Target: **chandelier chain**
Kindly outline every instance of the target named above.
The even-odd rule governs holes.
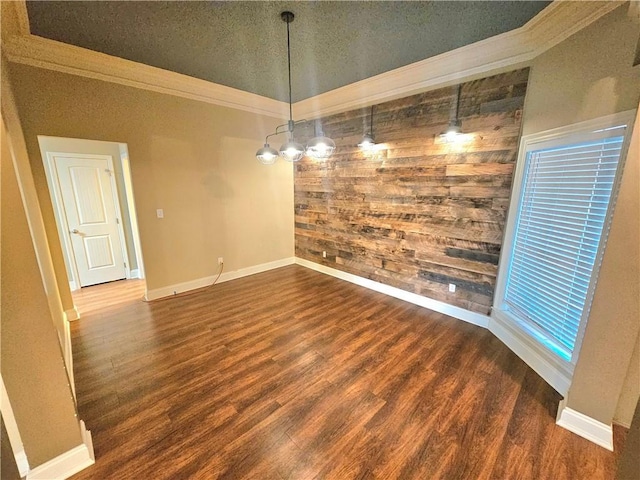
[[[292,114],[292,86],[291,63],[291,59],[290,36],[290,23],[291,22],[287,21],[287,41],[288,63],[288,71],[289,93],[289,103],[290,123],[293,119]]]
[[[370,128],[371,132],[370,133],[373,138],[374,135],[373,119],[374,109],[374,105],[371,105],[370,116]]]
[[[460,102],[461,88],[461,84],[458,84],[457,90],[456,107],[455,118],[456,122],[459,122],[459,112]]]

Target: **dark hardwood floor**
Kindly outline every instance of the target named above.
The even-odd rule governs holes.
[[[612,479],[625,430],[616,430],[617,452],[613,454],[555,425],[555,416],[560,396],[488,331],[295,265],[214,286],[197,294],[148,303],[142,302],[143,282],[127,281],[87,288],[74,297],[82,316],[72,327],[79,414],[93,434],[96,464],[73,478],[77,479],[210,479],[221,478],[272,479]]]

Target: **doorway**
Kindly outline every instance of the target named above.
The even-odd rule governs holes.
[[[47,152],[47,160],[53,176],[56,200],[60,210],[62,224],[60,229],[68,232],[74,277],[81,288],[101,283],[130,278],[127,257],[127,252],[120,204],[116,193],[117,189],[114,177],[113,158],[107,155],[97,155]]]
[[[39,142],[71,290],[75,291],[81,288],[122,279],[144,278],[144,272],[130,171],[127,145],[122,143],[56,137],[38,136]]]

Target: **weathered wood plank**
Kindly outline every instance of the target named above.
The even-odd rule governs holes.
[[[324,131],[336,141],[337,148],[332,157],[324,162],[304,160],[295,165],[295,255],[338,269],[478,312],[487,313],[491,304],[520,135],[522,112],[528,77],[528,68],[466,83],[461,87],[460,118],[463,129],[469,135],[465,143],[452,145],[440,141],[439,134],[449,122],[458,87],[453,86],[375,105],[374,121],[376,137],[381,143],[375,153],[364,154],[356,147],[369,125],[369,108],[362,108],[321,119]],[[455,294],[448,291],[449,282],[458,285]]]
[[[484,164],[464,164],[448,165],[446,168],[446,176],[458,176],[462,175],[466,176],[485,175],[511,175],[513,171],[514,165],[512,164],[490,163]]]

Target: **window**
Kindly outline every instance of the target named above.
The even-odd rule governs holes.
[[[528,363],[560,391],[568,387],[589,312],[608,230],[615,192],[621,172],[628,122],[622,114],[523,138],[504,243],[493,315],[515,338],[534,353],[530,357],[534,363],[545,363],[541,369]],[[551,375],[547,370],[557,370]]]

